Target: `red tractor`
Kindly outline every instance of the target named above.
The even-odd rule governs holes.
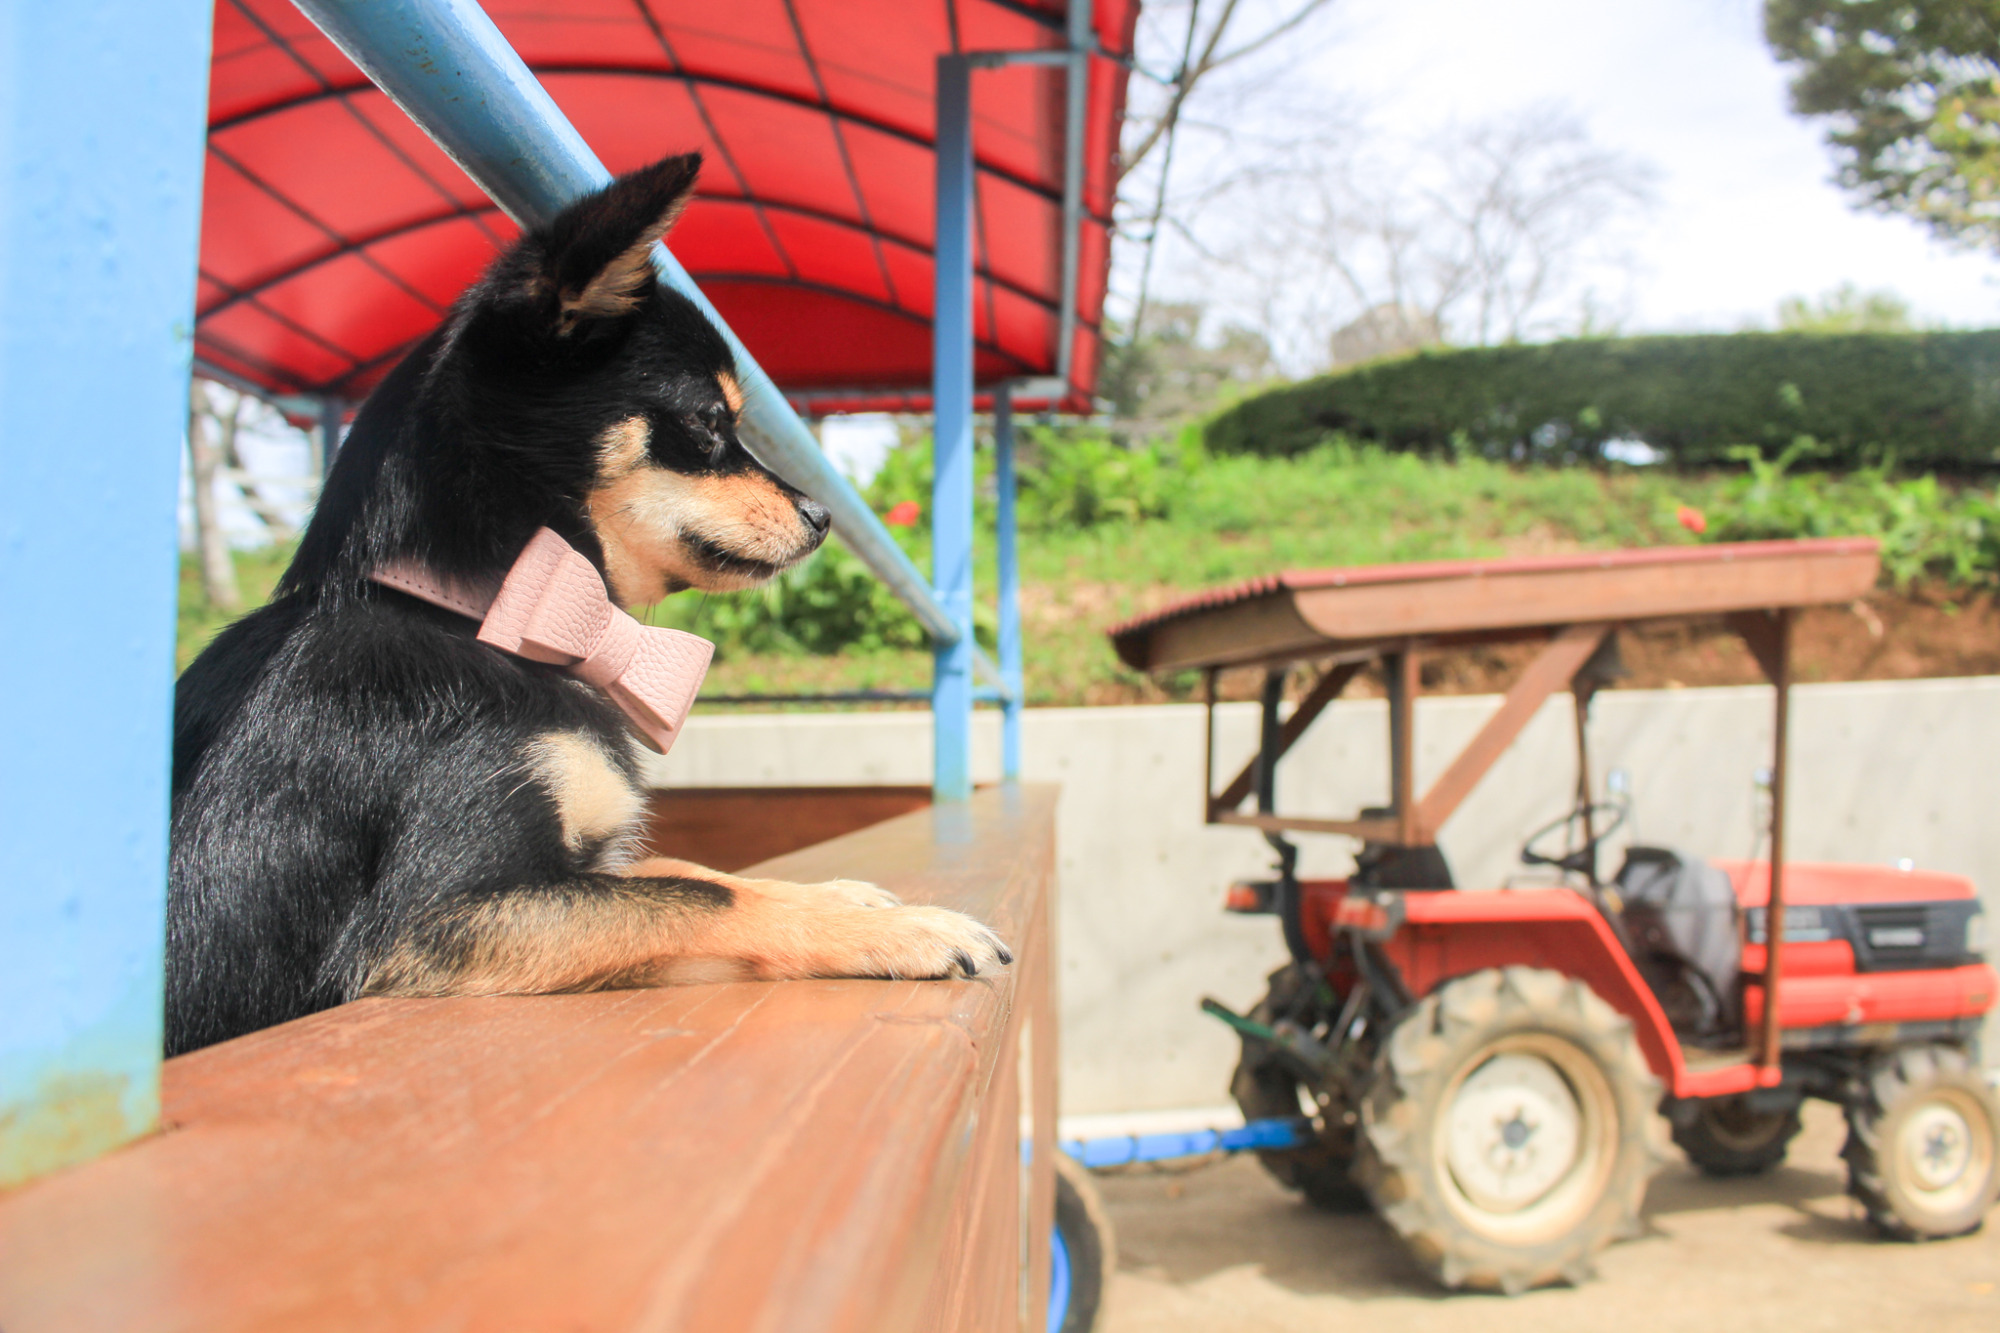
[[[1600,1248],[1636,1230],[1646,1184],[1659,1159],[1659,1112],[1690,1159],[1716,1176],[1758,1172],[1782,1161],[1807,1096],[1845,1109],[1850,1189],[1884,1233],[1917,1240],[1977,1229],[2000,1189],[2000,1105],[1976,1061],[1978,1028],[2000,985],[1983,956],[1985,918],[1967,878],[1895,868],[1785,863],[1784,820],[1791,625],[1798,607],[1858,598],[1875,584],[1879,554],[1872,540],[1829,539],[1289,573],[1199,596],[1112,630],[1119,656],[1141,671],[1205,673],[1209,710],[1208,822],[1261,829],[1279,856],[1274,880],[1231,886],[1230,908],[1277,915],[1292,958],[1247,1016],[1204,1002],[1243,1036],[1232,1092],[1250,1120],[1306,1118],[1298,1146],[1260,1154],[1277,1179],[1327,1206],[1371,1203],[1443,1284],[1506,1290],[1586,1277]],[[1622,796],[1594,799],[1583,728],[1593,693],[1622,673],[1616,643],[1621,626],[1719,618],[1741,636],[1777,692],[1767,860],[1712,863],[1678,850],[1631,845],[1614,875],[1603,876],[1599,850],[1626,814]],[[1522,858],[1556,877],[1548,887],[1461,890],[1435,841],[1440,828],[1551,694],[1574,694],[1579,764],[1571,813],[1528,840]],[[1388,698],[1391,787],[1386,804],[1343,819],[1282,814],[1275,807],[1276,763],[1357,674],[1378,665]],[[1424,793],[1415,788],[1413,729],[1421,657],[1475,645],[1541,643],[1493,716]],[[1265,670],[1259,754],[1218,793],[1213,773],[1215,673],[1241,666]],[[1339,834],[1361,842],[1347,880],[1299,880],[1291,831]],[[1288,716],[1280,709],[1289,673],[1311,663],[1318,672]]]

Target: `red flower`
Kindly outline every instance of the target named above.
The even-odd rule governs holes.
[[[1682,504],[1677,510],[1676,519],[1681,526],[1690,532],[1698,535],[1705,533],[1707,526],[1705,514],[1700,509]]]
[[[906,500],[895,504],[884,517],[884,521],[888,526],[903,527],[915,527],[918,523],[921,511],[916,501]]]

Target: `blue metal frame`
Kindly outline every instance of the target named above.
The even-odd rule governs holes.
[[[935,294],[933,316],[934,476],[932,502],[933,583],[959,635],[936,646],[932,701],[934,744],[933,797],[938,802],[965,801],[971,795],[970,736],[973,705],[972,644],[974,489],[973,428],[973,222],[974,191],[970,102],[971,63],[963,55],[945,55],[937,63]]]
[[[527,226],[547,221],[569,202],[608,183],[610,174],[478,4],[464,0],[294,0],[304,12],[515,220]],[[730,342],[744,394],[745,441],[770,469],[827,506],[837,534],[908,606],[937,642],[952,643],[962,634],[958,624],[856,490],[830,463],[789,403],[665,246],[656,246],[652,257],[662,280],[696,303]]]
[[[1017,57],[989,54],[940,60],[938,299],[934,320],[938,351],[934,404],[940,426],[932,515],[935,577],[927,583],[850,483],[834,469],[792,407],[663,244],[652,255],[661,279],[692,299],[732,345],[745,398],[745,440],[768,466],[831,509],[835,533],[907,604],[936,644],[934,795],[941,802],[970,796],[970,734],[974,670],[990,676],[1018,721],[1019,685],[977,647],[971,633],[972,394],[970,213],[973,187],[969,111],[965,94],[972,62],[991,66]],[[475,0],[294,0],[309,17],[508,213],[526,226],[547,220],[571,200],[608,182],[611,176]],[[955,79],[958,128],[947,134],[946,81]],[[1071,53],[1036,52],[1024,57],[1076,62]]]
[[[176,619],[178,461],[187,421],[210,34],[209,0],[68,0],[0,5],[0,385],[0,639],[9,646],[0,675],[0,719],[8,759],[0,774],[0,1188],[83,1159],[151,1130],[157,1119],[161,1047],[171,701]]]
[[[995,390],[993,418],[996,456],[998,599],[998,629],[997,642],[1002,688],[1002,781],[1017,781],[1021,775],[1021,717],[1024,704],[1024,677],[1016,512],[1017,491],[1011,385],[1002,384]]]
[[[6,665],[6,726],[13,754],[0,804],[0,1187],[89,1156],[150,1129],[158,1116],[175,583],[178,573],[175,441],[185,432],[211,24],[207,0],[71,0],[64,5],[0,5],[5,133],[0,175],[0,414],[10,432],[0,465],[0,629],[17,648]],[[971,69],[1021,61],[1067,64],[1071,77],[1066,194],[1064,368],[1070,355],[1088,4],[1077,3],[1069,50],[959,55],[939,61],[934,589],[822,452],[798,416],[663,245],[652,256],[661,279],[694,300],[732,344],[746,396],[746,441],[771,468],[828,506],[840,537],[908,606],[937,642],[935,795],[948,802],[970,796],[970,723],[974,701],[996,698],[1004,708],[1003,772],[1019,776],[1022,675],[1010,393],[996,398],[1002,666],[979,651],[972,639],[973,442]],[[474,0],[295,0],[298,5],[516,220],[532,226],[611,177]],[[82,495],[91,507],[86,521],[53,498]],[[107,618],[92,599],[115,593],[122,611]],[[975,690],[975,669],[995,678],[999,690]]]

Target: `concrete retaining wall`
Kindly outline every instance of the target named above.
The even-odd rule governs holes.
[[[1274,921],[1223,915],[1220,892],[1231,878],[1264,874],[1271,857],[1256,833],[1201,824],[1202,710],[1192,706],[1030,710],[1025,719],[1026,778],[1063,783],[1059,825],[1064,1111],[1086,1113],[1213,1105],[1225,1101],[1235,1039],[1196,1008],[1204,993],[1244,1008],[1260,995],[1263,975],[1284,960]],[[2000,828],[1993,775],[2000,742],[2000,678],[1802,686],[1795,695],[1790,845],[1793,858],[1888,863],[1907,856],[1921,866],[1973,875],[1992,913],[2000,913]],[[1768,688],[1608,692],[1597,699],[1590,732],[1599,785],[1611,767],[1630,774],[1637,837],[1711,856],[1748,856],[1756,845],[1754,773],[1769,764],[1772,713]],[[733,715],[698,712],[670,758],[655,761],[654,778],[662,786],[927,783],[931,732],[928,713]],[[1564,811],[1575,772],[1569,698],[1553,698],[1447,826],[1440,839],[1462,886],[1528,882],[1516,861],[1521,836]],[[1280,809],[1340,815],[1386,800],[1386,712],[1380,700],[1336,704],[1280,767]],[[1418,788],[1430,782],[1499,702],[1491,696],[1421,700],[1417,724]],[[1217,770],[1226,777],[1255,746],[1255,706],[1230,704],[1219,710]],[[1339,876],[1351,866],[1346,839],[1303,836],[1302,873]],[[975,775],[998,775],[998,718],[983,713],[975,737]]]

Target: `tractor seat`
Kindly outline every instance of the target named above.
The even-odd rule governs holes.
[[[1368,839],[1356,855],[1356,868],[1351,878],[1353,885],[1396,890],[1450,890],[1456,887],[1452,872],[1441,849],[1435,845],[1403,846]],[[1362,819],[1393,819],[1393,812],[1380,806],[1361,810]]]
[[[1616,879],[1621,902],[1620,919],[1628,949],[1678,1034],[1699,1040],[1733,1038],[1738,1016],[1737,991],[1741,949],[1740,907],[1729,877],[1714,865],[1667,848],[1632,846]]]

